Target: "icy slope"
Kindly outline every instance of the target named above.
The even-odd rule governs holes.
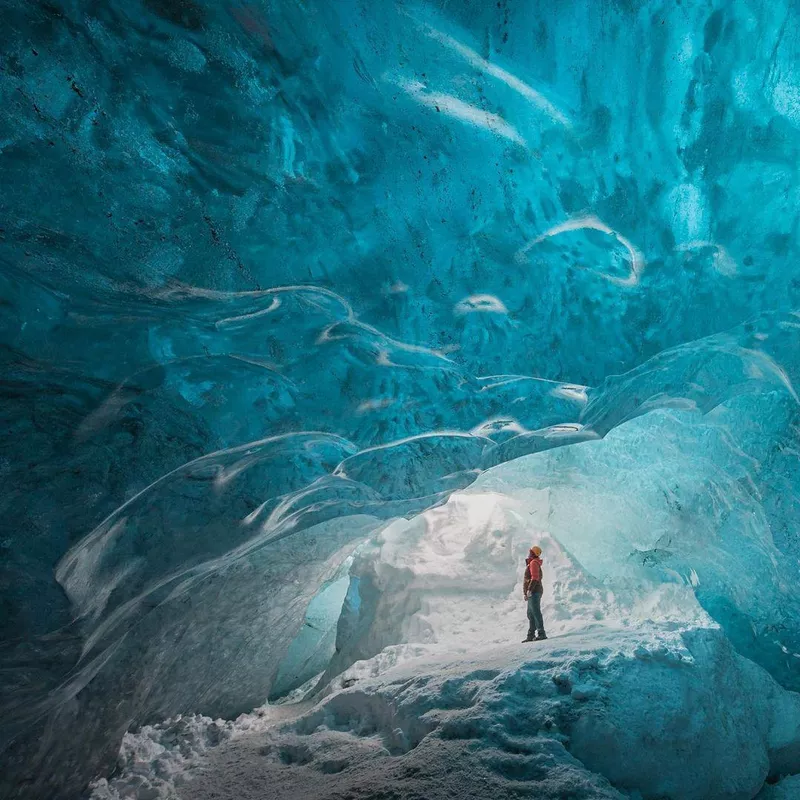
[[[779,688],[765,672],[736,654],[717,628],[670,632],[653,628],[634,633],[602,627],[589,633],[573,633],[535,645],[509,644],[476,647],[471,656],[414,658],[368,678],[375,665],[364,662],[341,678],[356,685],[335,692],[294,721],[269,723],[269,716],[246,716],[224,727],[226,742],[200,755],[176,758],[175,751],[201,749],[210,719],[186,737],[186,722],[167,727],[167,734],[148,731],[139,740],[159,742],[164,751],[138,744],[143,757],[136,761],[130,740],[125,772],[109,784],[98,785],[93,798],[181,797],[187,800],[234,798],[394,798],[499,797],[583,798],[633,796],[683,798],[754,798],[769,774],[800,770],[800,698]]]
[[[466,796],[507,796],[513,783],[533,781],[524,788],[547,798],[570,792],[590,797],[606,786],[603,776],[620,790],[639,790],[645,795],[689,798],[753,797],[771,767],[798,769],[797,743],[800,732],[800,699],[786,694],[764,673],[735,654],[718,631],[706,629],[672,636],[655,632],[629,635],[606,631],[554,640],[533,653],[519,645],[496,646],[468,658],[413,661],[337,695],[279,734],[263,760],[281,762],[282,748],[296,748],[300,760],[325,773],[325,761],[343,760],[354,769],[338,782],[318,779],[319,797],[330,796],[335,788],[348,789],[363,797],[380,796],[378,788],[397,784],[398,796],[444,796],[467,778]],[[277,767],[277,797],[300,797],[308,777]],[[200,782],[184,796],[208,798]],[[207,775],[229,776],[214,759]],[[794,744],[793,763],[785,763],[785,748]],[[357,756],[372,750],[373,759]]]

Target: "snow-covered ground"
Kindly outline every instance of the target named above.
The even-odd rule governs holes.
[[[635,571],[611,584],[597,580],[547,533],[531,531],[530,507],[500,494],[478,493],[454,495],[446,505],[411,520],[392,523],[355,554],[350,569],[352,583],[360,588],[358,602],[345,601],[330,669],[295,692],[291,702],[267,705],[232,722],[187,716],[125,736],[116,775],[95,784],[93,800],[178,798],[182,800],[358,798],[609,798],[613,797],[704,798],[800,797],[796,777],[765,785],[766,779],[800,772],[800,696],[782,689],[764,670],[736,653],[722,632],[697,604],[691,586],[682,582],[651,584]],[[543,545],[545,562],[545,614],[550,640],[521,644],[527,627],[521,589],[523,556],[534,540]]]

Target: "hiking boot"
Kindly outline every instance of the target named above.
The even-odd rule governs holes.
[[[535,637],[531,637],[529,636],[522,640],[521,639],[522,643],[526,643],[529,642],[534,641],[537,639]]]
[[[548,638],[546,634],[543,631],[535,637],[536,642],[537,641],[545,640]]]

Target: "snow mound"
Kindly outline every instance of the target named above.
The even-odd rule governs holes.
[[[193,771],[209,748],[213,748],[230,738],[234,730],[234,723],[198,715],[182,716],[158,725],[144,727],[136,734],[126,733],[121,746],[117,764],[117,776],[109,780],[102,778],[91,785],[93,800],[122,800],[126,798],[145,800],[174,797],[176,788],[189,779]]]
[[[289,800],[400,798],[496,797],[579,798],[659,797],[680,798],[752,798],[770,774],[800,770],[800,697],[779,687],[765,671],[738,655],[719,629],[621,631],[599,628],[531,645],[515,644],[481,649],[469,657],[420,657],[400,663],[371,678],[364,667],[348,676],[352,683],[291,719],[270,718],[271,708],[224,725],[200,717],[184,724],[184,739],[173,728],[147,731],[148,744],[129,736],[126,776],[96,787],[93,799],[178,797],[184,800],[271,797]],[[785,780],[760,795],[767,798],[791,797],[792,780]],[[135,760],[164,775],[161,784],[135,770]],[[204,726],[218,739],[209,742]]]

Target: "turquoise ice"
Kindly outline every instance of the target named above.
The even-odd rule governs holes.
[[[800,201],[800,14],[794,2],[667,0],[358,1],[0,0],[0,356],[2,360],[0,538],[0,796],[74,797],[113,768],[124,733],[190,713],[228,719],[299,690],[324,691],[362,661],[383,668],[398,648],[449,647],[437,606],[443,563],[487,564],[487,610],[512,597],[527,526],[544,533],[581,578],[552,586],[567,637],[580,625],[654,624],[644,652],[672,625],[710,646],[697,664],[730,663],[790,706],[800,686],[800,472],[800,277],[797,212]],[[437,550],[437,512],[489,492],[513,502],[520,520],[498,530],[508,549]],[[762,748],[730,792],[752,797],[766,779],[800,771],[793,729],[776,733],[764,722]],[[618,774],[598,755],[591,769],[622,791],[658,793]]]

